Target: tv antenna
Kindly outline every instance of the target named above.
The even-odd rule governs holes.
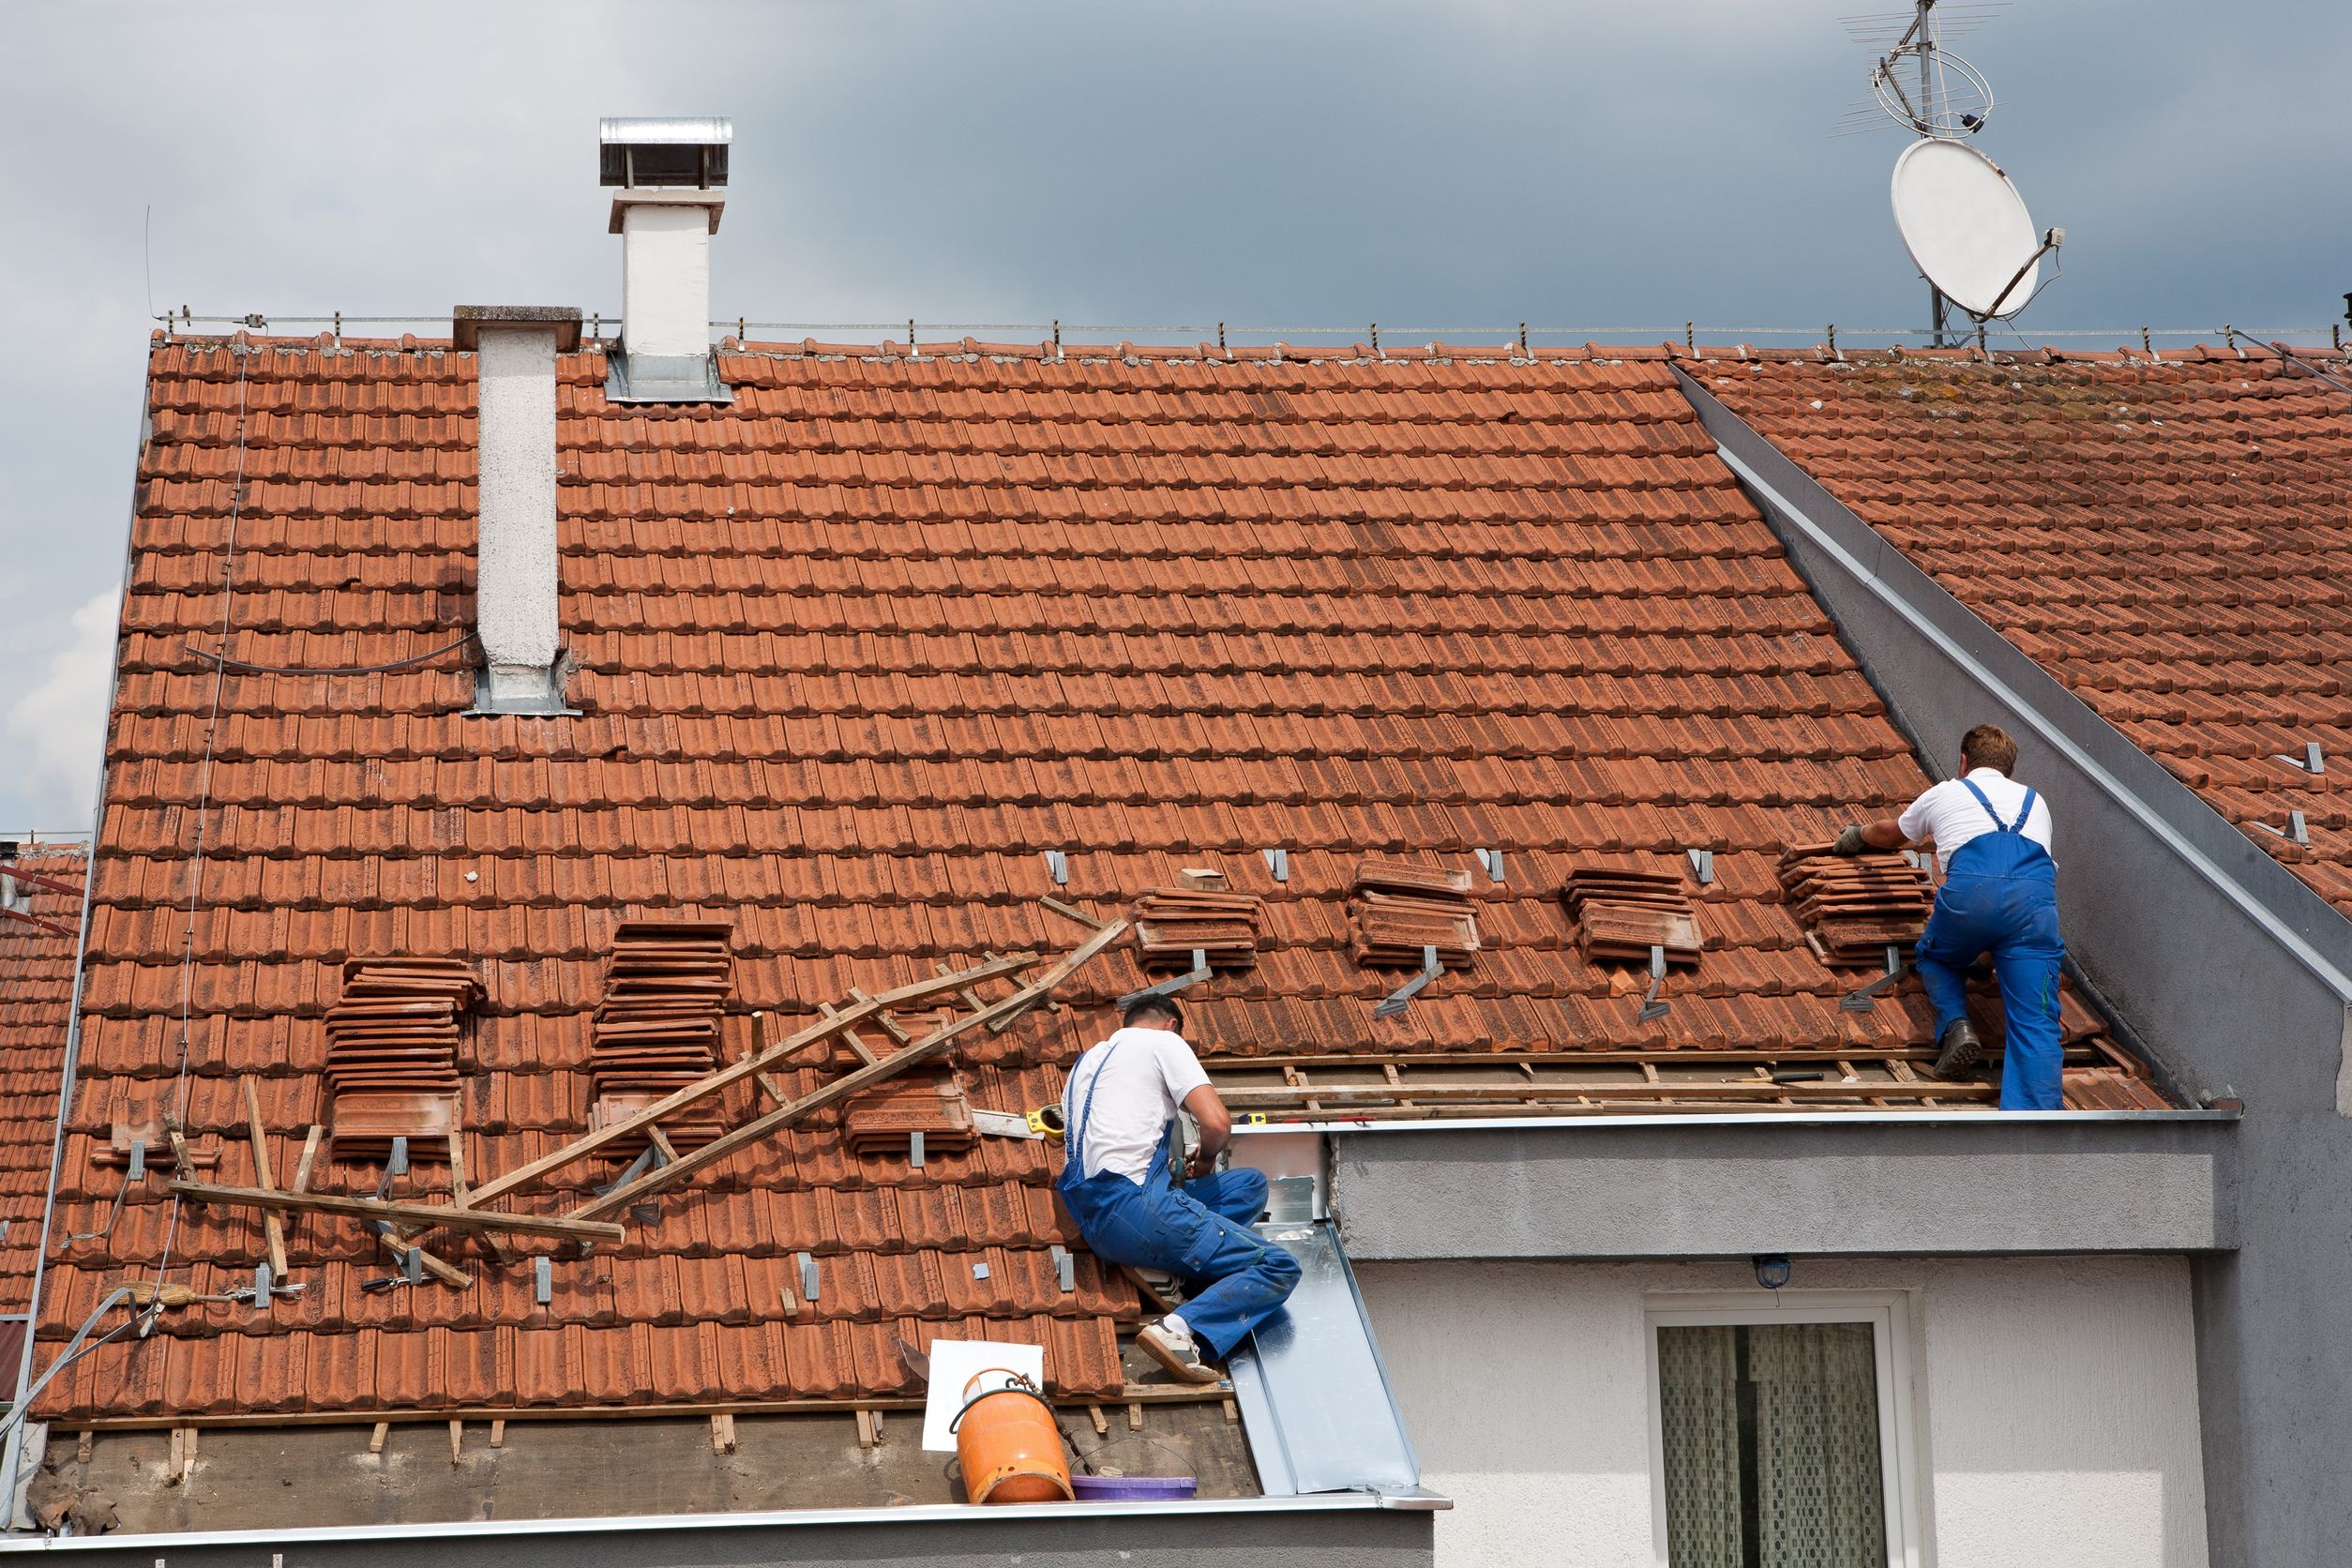
[[[1907,249],[1930,286],[1930,340],[1937,348],[1950,342],[1951,308],[1956,305],[1978,324],[2016,314],[2045,286],[2040,264],[2063,245],[2063,229],[2036,232],[2022,198],[1998,164],[1968,143],[1987,122],[1998,101],[1984,74],[1949,47],[1949,41],[1990,22],[2009,0],[1915,0],[1909,12],[1845,18],[1849,34],[1877,53],[1868,79],[1872,98],[1848,116],[1842,134],[1892,123],[1911,130],[1915,141],[1896,159],[1892,182],[1893,211]]]

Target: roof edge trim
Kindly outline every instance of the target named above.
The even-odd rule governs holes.
[[[2217,829],[2240,841],[2244,836],[2042,667],[2012,643],[1679,367],[1674,371],[1723,460],[1762,505],[1768,519],[1784,520],[1944,658],[2013,712],[2021,722],[2325,987],[2352,1009],[2352,972],[2305,936],[2287,911],[2299,903],[2315,928],[2338,927],[2352,938],[2352,927],[2313,890],[2266,853],[2251,870],[2268,885],[2251,885],[2214,858],[2221,842],[2200,842]],[[2053,715],[2065,704],[2078,709],[2107,757],[2097,756]],[[2166,785],[2211,820],[2209,823],[2182,822],[2154,803]],[[1981,633],[1983,654],[1963,643],[1943,622]],[[2127,768],[2147,781],[2137,786],[2120,775]]]

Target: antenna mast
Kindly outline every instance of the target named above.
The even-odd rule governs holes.
[[[1931,125],[1940,124],[1940,85],[1936,58],[1937,44],[1932,13],[1936,0],[1916,0],[1916,15],[1908,38],[1918,41],[1920,92],[1922,100],[1922,117]],[[1949,301],[1931,280],[1930,285],[1931,347],[1945,347]]]

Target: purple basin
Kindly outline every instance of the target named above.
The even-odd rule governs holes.
[[[1197,1495],[1197,1479],[1186,1477],[1093,1476],[1081,1474],[1072,1476],[1077,1500],[1173,1500],[1189,1499]]]

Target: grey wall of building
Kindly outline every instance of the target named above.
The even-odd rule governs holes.
[[[1003,1517],[976,1509],[945,1518],[830,1523],[807,1518],[787,1524],[743,1521],[649,1529],[610,1520],[588,1530],[517,1529],[473,1523],[384,1534],[283,1531],[264,1535],[102,1537],[25,1545],[47,1560],[78,1568],[265,1568],[276,1557],[300,1568],[767,1568],[771,1565],[889,1563],[894,1568],[972,1568],[1019,1562],[1034,1568],[1427,1568],[1434,1559],[1432,1515],[1426,1512],[1388,1510],[1106,1513],[1091,1516],[1081,1507],[1057,1517]]]
[[[2042,790],[2055,811],[2062,925],[2082,973],[2178,1080],[2198,1093],[2243,1097],[2235,1171],[2236,1251],[2202,1256],[2194,1279],[2212,1560],[2218,1566],[2342,1560],[2352,1548],[2352,1489],[2342,1485],[2343,1456],[2352,1450],[2352,1123],[2344,1115],[2348,1003],[2352,1002],[2352,924],[1932,580],[1686,375],[1684,389],[1931,770],[1949,774],[1960,734],[1981,719],[2001,723],[2020,743],[2019,776]]]
[[[1768,1116],[1653,1126],[1601,1121],[1497,1128],[1332,1132],[1333,1204],[1349,1255],[1359,1261],[1452,1259],[1609,1259],[1793,1256],[1867,1256],[2208,1251],[2235,1244],[2234,1121],[2207,1112],[2196,1119],[2130,1121],[2049,1117],[1921,1123],[1793,1122]]]

